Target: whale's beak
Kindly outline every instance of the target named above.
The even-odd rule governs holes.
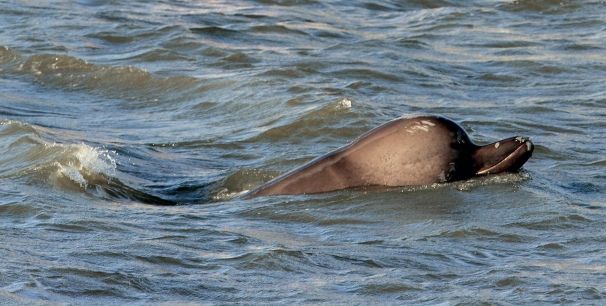
[[[528,138],[519,136],[506,139],[487,145],[479,147],[473,155],[476,171],[476,175],[482,175],[499,173],[504,172],[512,172],[518,170],[531,156],[534,149],[534,145]]]

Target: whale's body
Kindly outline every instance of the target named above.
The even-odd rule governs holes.
[[[364,134],[349,144],[325,155],[317,158],[262,185],[248,194],[250,196],[315,193],[331,191],[355,187],[372,186],[414,186],[468,179],[473,176],[517,170],[528,160],[533,150],[533,144],[525,137],[513,137],[483,146],[475,145],[461,127],[447,118],[435,116],[422,116],[410,118],[401,118],[391,121]]]

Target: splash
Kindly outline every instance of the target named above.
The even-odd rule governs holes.
[[[352,101],[346,98],[344,98],[342,99],[336,103],[335,109],[338,110],[347,110],[352,108]]]
[[[46,146],[53,148],[57,148],[61,151],[58,155],[59,160],[52,163],[56,168],[55,172],[51,174],[51,178],[60,179],[65,178],[85,189],[89,187],[89,184],[96,184],[101,181],[108,181],[116,175],[116,160],[110,155],[115,153],[110,151],[89,146],[85,144],[73,144],[67,145],[54,144]]]
[[[250,190],[245,190],[237,192],[233,192],[227,189],[228,188],[224,188],[217,192],[216,194],[212,195],[211,199],[218,202],[221,201],[226,201],[245,195]]]
[[[453,182],[451,183],[457,190],[462,191],[469,191],[475,188],[483,186],[501,184],[507,184],[518,183],[530,179],[530,175],[524,171],[512,173],[503,173],[485,176],[474,177],[470,179],[462,181]]]
[[[12,178],[26,177],[36,181],[53,182],[62,185],[76,184],[82,188],[87,188],[89,184],[108,181],[116,175],[116,161],[113,155],[117,154],[108,150],[91,146],[83,143],[77,144],[66,144],[51,142],[45,139],[59,135],[66,135],[66,132],[60,132],[44,127],[14,120],[0,120],[0,163],[11,166],[2,173],[3,177]]]

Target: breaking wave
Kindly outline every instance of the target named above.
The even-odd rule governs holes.
[[[116,199],[135,200],[153,204],[175,204],[170,201],[128,185],[121,180],[120,176],[126,176],[118,172],[117,158],[118,153],[110,150],[81,143],[74,144],[53,142],[45,139],[52,132],[47,128],[12,120],[0,121],[0,163],[10,170],[4,172],[0,177],[12,179],[23,179],[33,184],[47,185],[64,191],[81,192],[98,197]]]

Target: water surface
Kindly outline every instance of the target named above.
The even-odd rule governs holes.
[[[0,2],[0,259],[0,302],[19,304],[228,303],[423,304],[602,304],[606,293],[606,174],[606,4],[602,1],[225,1],[81,1]],[[422,113],[444,115],[460,123],[479,144],[517,135],[531,136],[536,150],[522,172],[430,187],[352,190],[316,195],[265,197],[246,200],[237,195],[319,155],[342,146],[369,129],[400,116]]]

